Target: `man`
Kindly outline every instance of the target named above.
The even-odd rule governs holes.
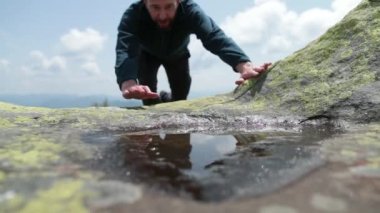
[[[190,89],[191,79],[189,72],[189,65],[188,60],[190,56],[189,52],[187,48],[190,34],[195,34],[202,42],[204,47],[211,52],[219,56],[223,61],[231,66],[235,72],[240,72],[240,78],[235,83],[239,85],[247,79],[255,77],[268,69],[271,63],[266,63],[258,67],[254,67],[250,61],[249,57],[237,46],[233,40],[227,37],[211,18],[207,16],[197,4],[192,0],[142,0],[134,3],[127,9],[123,16],[120,24],[118,28],[118,37],[116,49],[116,62],[115,71],[120,89],[124,98],[129,99],[139,99],[143,100],[144,105],[150,105],[162,102],[182,100],[186,100]],[[165,68],[171,90],[171,96],[166,93],[157,94],[157,75],[158,69],[162,64]]]

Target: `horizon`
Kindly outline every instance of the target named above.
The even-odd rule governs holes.
[[[82,107],[88,107],[98,105],[102,105],[102,103],[107,102],[107,106],[124,107],[133,107],[142,106],[142,101],[134,99],[124,99],[123,97],[115,95],[97,94],[79,95],[81,94],[44,94],[0,94],[0,102],[2,102],[19,105],[25,106],[38,107],[61,108]],[[194,94],[193,92],[191,99],[201,98],[206,96],[200,94]]]

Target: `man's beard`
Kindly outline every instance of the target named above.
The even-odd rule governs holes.
[[[167,19],[169,20],[160,21],[156,20],[158,21],[155,21],[158,27],[162,29],[170,29],[172,25],[173,20],[171,20]]]

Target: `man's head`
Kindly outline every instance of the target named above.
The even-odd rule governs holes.
[[[152,19],[160,28],[165,29],[169,29],[175,17],[176,13],[179,3],[180,0],[143,0],[146,7]]]

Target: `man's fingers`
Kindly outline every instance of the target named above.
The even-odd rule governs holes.
[[[160,96],[156,93],[151,91],[149,87],[147,86],[143,86],[144,91],[146,96],[154,97],[153,96],[155,97],[156,95],[157,97]]]
[[[140,98],[143,99],[152,99],[159,98],[159,95],[156,93],[152,92],[148,86],[143,86],[142,88],[144,89],[144,93],[142,97]]]
[[[127,99],[131,99],[130,92],[128,90],[124,90],[126,91],[123,91],[122,96]]]
[[[123,96],[127,98],[128,99],[140,99],[140,97],[146,92],[141,88],[136,86],[131,88],[127,90],[126,89],[123,93]]]
[[[263,64],[262,66],[253,68],[254,71],[258,73],[264,72],[266,70]]]
[[[261,72],[266,72],[264,71],[268,70],[268,68],[273,64],[269,63],[264,63],[264,64],[260,66],[261,70]]]
[[[257,76],[261,73],[259,72],[254,69],[250,72],[248,72],[241,74],[241,78],[245,79],[249,79]]]
[[[151,92],[152,93],[146,94],[142,97],[140,98],[143,99],[154,99],[159,98],[159,94]]]
[[[159,98],[159,94],[158,93],[150,92],[149,93],[145,93],[140,99],[154,99]]]
[[[148,86],[140,85],[130,88],[130,89],[123,92],[123,97],[127,98],[128,99],[141,99],[139,100],[148,99],[152,99],[159,98],[159,95],[156,93],[152,92]]]
[[[273,63],[266,63],[262,64],[262,65],[258,67],[254,67],[253,70],[258,73],[261,73],[266,71],[272,64]]]
[[[245,79],[243,78],[239,78],[239,79],[235,81],[236,86],[237,85],[240,85],[244,83]]]
[[[143,95],[146,93],[144,89],[144,88],[139,85],[138,86],[134,86],[128,89],[123,91],[123,97],[125,97],[127,99],[140,99],[145,96]]]
[[[251,67],[251,69],[244,71],[246,72],[241,73],[240,79],[236,80],[235,83],[235,84],[239,85],[243,84],[245,80],[257,77],[262,73],[263,73],[273,64],[271,63],[265,63],[258,67]]]
[[[151,91],[149,87],[147,86],[141,86],[141,87],[144,91],[144,93],[148,94],[146,93],[151,93]]]
[[[272,64],[273,63],[271,63],[264,63],[264,65],[263,65],[266,71]]]
[[[271,63],[265,63],[260,66],[260,67],[265,69],[269,69],[267,68],[273,64]]]

